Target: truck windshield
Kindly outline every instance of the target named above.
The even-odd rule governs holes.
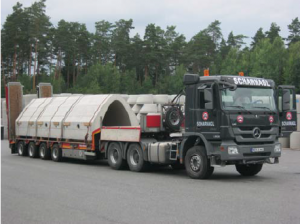
[[[221,90],[222,96],[222,105],[224,109],[229,110],[245,109],[248,110],[269,110],[274,111],[276,107],[275,106],[274,93],[273,89],[265,88],[256,88],[242,87],[238,87],[236,90],[232,91],[228,89],[225,89]]]

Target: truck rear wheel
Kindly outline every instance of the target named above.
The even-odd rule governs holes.
[[[115,142],[113,142],[109,144],[108,149],[108,162],[111,168],[116,169],[114,170],[119,170],[124,169],[126,165],[126,161],[122,159],[122,151],[119,143]]]
[[[29,157],[33,158],[37,158],[39,154],[38,149],[36,146],[35,142],[30,142],[28,146],[28,151]]]
[[[253,176],[257,174],[261,171],[263,164],[251,164],[247,165],[236,165],[236,170],[243,176]]]
[[[130,144],[127,153],[127,160],[129,167],[131,171],[140,172],[145,171],[145,170],[147,166],[147,162],[143,160],[143,153],[140,145],[136,143],[132,143],[134,144]]]
[[[52,147],[51,153],[51,157],[53,161],[58,162],[62,161],[62,150],[59,146],[58,144],[54,144]]]
[[[205,179],[209,178],[212,174],[215,168],[210,166],[210,161],[207,157],[204,146],[194,146],[187,151],[185,158],[185,165],[186,171],[189,176],[190,177],[194,179]]]
[[[39,147],[39,154],[41,159],[46,160],[50,159],[51,157],[51,153],[49,148],[48,148],[46,143],[44,142],[40,144]]]
[[[19,141],[17,145],[18,155],[22,156],[26,156],[28,152],[27,149],[26,145],[24,141]]]

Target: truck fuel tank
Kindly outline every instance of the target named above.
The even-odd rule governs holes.
[[[164,164],[170,164],[174,162],[174,160],[177,160],[177,144],[172,142],[158,142],[154,143],[149,143],[148,148],[148,158],[149,162]]]

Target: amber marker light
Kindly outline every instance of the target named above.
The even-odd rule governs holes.
[[[205,70],[204,71],[204,76],[209,76],[209,70],[207,69]]]

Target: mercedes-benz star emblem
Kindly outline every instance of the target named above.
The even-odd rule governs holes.
[[[256,139],[261,137],[261,130],[260,129],[256,127],[256,128],[253,129],[253,135],[255,139],[256,137]]]

